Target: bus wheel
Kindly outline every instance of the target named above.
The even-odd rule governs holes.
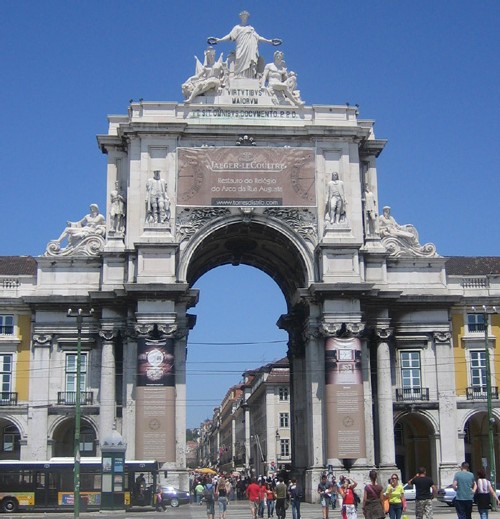
[[[170,503],[171,507],[179,507],[179,500],[176,498],[172,498]]]
[[[13,513],[17,511],[18,507],[18,503],[16,499],[11,497],[8,497],[3,499],[2,504],[2,510],[6,513]]]

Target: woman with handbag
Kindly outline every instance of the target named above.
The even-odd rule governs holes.
[[[393,474],[390,479],[390,482],[385,491],[384,496],[388,499],[389,503],[389,515],[390,519],[401,519],[402,512],[406,511],[406,500],[404,496],[404,489],[400,482],[397,474]]]
[[[474,500],[477,505],[480,519],[488,519],[488,513],[491,502],[496,502],[498,507],[500,503],[495,491],[492,486],[490,481],[486,477],[486,473],[484,468],[482,468],[477,471],[477,489],[474,498]]]
[[[383,487],[377,483],[377,477],[378,475],[376,470],[370,470],[369,475],[371,483],[365,486],[363,498],[363,505],[362,503],[364,517],[367,519],[385,519],[385,513],[383,507]]]

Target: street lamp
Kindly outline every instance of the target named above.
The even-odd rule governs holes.
[[[494,442],[494,429],[495,419],[492,410],[492,396],[491,373],[488,330],[489,324],[489,316],[498,313],[496,306],[488,307],[483,304],[480,308],[472,307],[472,313],[481,314],[483,315],[484,328],[484,343],[485,353],[486,375],[487,406],[488,428],[488,459],[489,463],[491,484],[496,488],[496,468]]]
[[[73,314],[73,310],[69,308],[66,316],[76,318],[77,328],[77,351],[76,374],[75,418],[74,453],[74,515],[75,519],[79,519],[80,507],[80,441],[81,419],[81,337],[83,317],[91,317],[93,313],[93,308],[86,314],[83,313],[82,309],[78,309],[76,315]]]

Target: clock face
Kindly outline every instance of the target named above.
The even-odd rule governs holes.
[[[353,359],[353,352],[352,350],[344,349],[340,349],[338,350],[339,354],[339,360],[342,361],[352,361]]]

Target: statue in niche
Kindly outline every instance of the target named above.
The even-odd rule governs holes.
[[[435,244],[429,243],[420,246],[418,232],[412,224],[399,225],[390,214],[391,209],[388,205],[383,208],[383,214],[378,217],[378,233],[382,239],[382,243],[391,255],[396,257],[406,255],[415,256],[430,257],[437,256]]]
[[[119,184],[118,180],[115,184],[115,189],[111,191],[110,196],[110,221],[111,227],[110,232],[117,233],[123,233],[125,226],[125,201],[124,197],[120,193],[119,188]]]
[[[378,220],[377,203],[375,197],[368,184],[365,184],[365,227],[367,235],[374,235],[378,233]]]
[[[164,223],[169,221],[170,217],[170,200],[167,193],[167,185],[166,181],[160,178],[160,170],[155,170],[152,178],[148,179],[146,186],[146,223]]]
[[[265,66],[261,82],[262,87],[267,87],[271,95],[274,94],[279,100],[283,97],[287,99],[293,104],[297,106],[303,106],[304,102],[300,98],[300,92],[296,90],[297,82],[296,74],[292,71],[288,72],[284,60],[284,52],[277,50],[274,54],[274,62]]]
[[[283,40],[277,39],[268,39],[260,36],[251,25],[248,25],[248,19],[250,15],[247,11],[241,11],[240,16],[241,23],[235,26],[230,33],[221,38],[209,37],[207,42],[211,45],[231,40],[236,42],[236,47],[234,59],[234,77],[239,78],[256,78],[259,59],[258,46],[260,42],[268,43],[276,46],[281,44]]]
[[[191,103],[194,98],[211,90],[214,90],[216,94],[220,88],[224,85],[224,80],[227,73],[227,69],[226,65],[222,60],[223,53],[216,62],[215,57],[215,49],[210,46],[205,51],[205,58],[202,65],[195,55],[196,63],[196,68],[195,75],[189,78],[182,86],[182,91],[187,103]]]
[[[346,221],[346,206],[347,204],[345,196],[344,185],[340,179],[338,173],[335,171],[332,175],[332,179],[328,182],[327,189],[327,197],[326,216],[328,223],[333,224],[342,223]]]
[[[67,221],[67,226],[61,234],[58,239],[50,241],[47,247],[46,255],[67,255],[79,252],[85,255],[96,255],[104,244],[104,239],[106,232],[106,222],[104,217],[99,211],[97,204],[90,204],[90,213],[86,215],[80,220],[76,222]],[[61,249],[61,243],[67,239],[67,246]]]

